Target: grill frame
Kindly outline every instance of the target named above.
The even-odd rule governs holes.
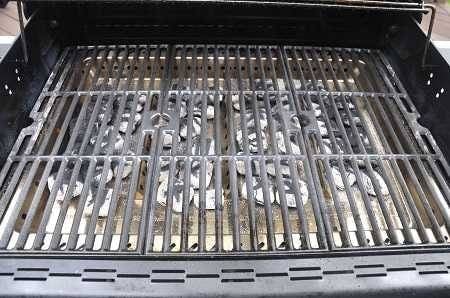
[[[43,130],[43,125],[39,119],[47,121],[48,113],[55,99],[62,95],[66,102],[70,103],[69,114],[72,114],[75,108],[79,96],[95,97],[102,98],[102,96],[115,97],[120,95],[130,96],[131,95],[135,106],[138,96],[149,92],[143,89],[143,72],[139,71],[142,66],[145,69],[146,62],[144,64],[140,63],[136,73],[138,74],[138,83],[133,91],[128,90],[128,84],[130,84],[132,80],[130,79],[134,72],[130,72],[128,76],[128,82],[122,91],[101,91],[105,86],[105,82],[110,80],[102,79],[100,86],[96,88],[100,88],[100,91],[96,91],[95,87],[93,91],[80,89],[81,87],[78,87],[72,91],[73,87],[70,87],[70,82],[72,82],[77,75],[76,72],[68,77],[66,74],[73,72],[69,71],[73,67],[78,68],[73,65],[75,57],[78,57],[77,59],[86,59],[82,57],[89,57],[88,50],[90,49],[92,51],[92,55],[98,56],[97,51],[105,50],[103,56],[99,61],[97,57],[95,61],[96,73],[94,74],[94,78],[99,78],[100,72],[106,72],[106,76],[109,77],[111,73],[113,64],[110,61],[107,69],[103,70],[100,69],[100,65],[103,65],[103,61],[106,61],[106,54],[109,50],[113,50],[116,55],[120,49],[134,50],[134,57],[130,63],[130,66],[132,69],[134,64],[137,61],[137,49],[146,48],[149,53],[148,46],[100,46],[100,47],[78,47],[74,49],[67,48],[57,64],[57,69],[52,74],[44,87],[43,91],[32,112],[31,116],[36,119],[35,124],[25,130],[25,134],[20,136],[11,153],[10,159],[7,161],[7,164],[12,164],[13,162],[21,162],[19,165],[25,166],[25,161],[35,163],[33,165],[34,169],[37,170],[37,162],[39,161],[51,162],[52,165],[54,161],[59,161],[63,163],[65,168],[67,163],[75,162],[75,167],[80,166],[81,160],[90,161],[90,168],[96,164],[95,159],[104,160],[108,166],[111,161],[108,159],[127,159],[134,162],[141,162],[146,160],[149,176],[158,176],[159,162],[155,162],[163,158],[168,158],[169,160],[174,160],[176,158],[189,160],[190,158],[199,158],[199,160],[210,160],[211,162],[215,161],[217,165],[219,161],[241,160],[245,163],[248,160],[270,160],[272,157],[274,161],[278,160],[282,162],[283,160],[291,160],[292,157],[294,160],[303,160],[302,163],[308,165],[307,168],[309,168],[310,165],[314,165],[311,174],[308,169],[306,170],[306,177],[313,177],[307,179],[310,188],[309,190],[311,201],[316,203],[313,203],[314,217],[320,220],[318,225],[319,233],[318,233],[319,239],[327,239],[327,242],[321,242],[319,248],[316,248],[309,252],[308,250],[289,250],[289,247],[292,247],[292,233],[289,231],[292,223],[285,222],[284,218],[287,218],[287,206],[280,205],[283,220],[283,229],[290,240],[287,245],[287,250],[279,250],[279,252],[270,247],[275,247],[275,235],[272,235],[273,243],[271,244],[268,251],[260,251],[246,252],[251,253],[274,254],[306,254],[317,251],[326,250],[329,247],[331,250],[356,250],[364,249],[364,247],[367,244],[361,241],[364,241],[364,234],[357,234],[359,245],[363,247],[356,247],[350,243],[349,234],[347,230],[347,224],[342,224],[343,216],[338,208],[340,205],[335,202],[336,212],[344,236],[344,241],[349,247],[336,247],[336,235],[332,232],[335,228],[331,228],[329,221],[329,210],[324,204],[325,200],[323,196],[323,191],[321,190],[318,192],[322,197],[318,199],[313,195],[318,189],[322,189],[320,181],[321,174],[318,172],[316,164],[319,161],[338,160],[342,167],[347,160],[357,159],[352,162],[353,169],[357,172],[357,167],[355,163],[359,160],[365,159],[366,167],[368,164],[372,164],[373,159],[381,166],[384,162],[381,161],[387,161],[396,166],[397,173],[395,176],[397,177],[405,174],[398,174],[401,173],[397,164],[397,160],[407,164],[409,175],[415,176],[414,171],[412,170],[409,160],[412,159],[420,165],[420,171],[427,171],[422,164],[422,159],[426,159],[434,165],[434,175],[439,172],[433,162],[434,160],[439,160],[446,170],[446,163],[439,148],[434,142],[432,138],[429,140],[430,146],[428,147],[423,142],[422,139],[416,136],[419,133],[429,135],[428,131],[416,123],[412,117],[406,118],[406,121],[408,121],[409,129],[411,129],[411,134],[415,136],[418,148],[423,153],[414,153],[416,149],[413,146],[410,153],[405,153],[401,147],[399,152],[389,153],[381,153],[377,151],[369,154],[365,150],[366,145],[362,145],[361,140],[359,141],[359,148],[362,148],[363,152],[356,155],[346,151],[343,154],[324,154],[320,152],[312,152],[315,146],[311,144],[310,135],[315,133],[316,139],[322,140],[322,137],[317,137],[318,131],[319,131],[316,120],[311,120],[315,118],[311,118],[311,108],[307,108],[306,105],[311,106],[311,99],[313,96],[324,97],[324,98],[334,98],[334,96],[345,98],[347,97],[354,99],[357,96],[364,98],[367,101],[367,97],[374,97],[376,103],[379,97],[396,99],[396,104],[402,113],[411,116],[412,113],[417,116],[417,113],[413,106],[410,106],[409,99],[406,91],[398,79],[395,79],[395,76],[390,79],[388,78],[388,71],[390,67],[386,59],[379,50],[339,49],[338,48],[280,47],[277,46],[262,47],[252,46],[236,47],[231,45],[199,46],[204,54],[204,64],[208,59],[205,57],[210,57],[206,49],[214,51],[211,52],[216,70],[214,87],[215,91],[206,91],[205,88],[208,89],[208,86],[206,85],[206,64],[204,66],[203,77],[201,85],[198,91],[195,91],[195,87],[193,91],[182,91],[180,87],[174,87],[171,77],[170,71],[172,71],[173,66],[170,64],[175,62],[174,55],[175,55],[175,48],[179,48],[180,46],[173,46],[162,45],[162,48],[167,49],[167,54],[164,60],[165,70],[162,75],[166,79],[161,80],[160,90],[154,90],[154,87],[151,86],[155,83],[155,77],[153,75],[150,77],[150,84],[148,88],[151,90],[149,94],[152,94],[155,92],[159,95],[158,104],[155,111],[147,114],[147,118],[151,118],[151,116],[162,113],[168,113],[172,115],[172,121],[177,118],[176,114],[172,115],[173,113],[167,110],[169,93],[177,94],[177,103],[174,112],[179,113],[180,99],[182,94],[203,94],[204,101],[206,94],[215,94],[215,98],[217,99],[218,94],[223,94],[228,109],[231,107],[230,95],[237,94],[237,90],[239,89],[241,104],[242,105],[242,94],[252,94],[254,100],[250,102],[256,102],[256,94],[261,94],[261,92],[255,89],[255,76],[253,75],[251,70],[249,75],[250,79],[250,85],[244,88],[243,81],[239,81],[239,88],[235,90],[229,85],[229,75],[226,69],[224,73],[219,75],[218,72],[218,49],[225,49],[224,65],[226,65],[229,53],[233,49],[244,49],[244,53],[246,53],[246,57],[243,57],[245,63],[248,63],[249,69],[252,69],[250,62],[253,58],[250,57],[250,49],[254,49],[252,57],[255,56],[253,60],[260,64],[262,70],[264,68],[262,63],[261,51],[263,50],[269,54],[273,49],[276,56],[283,61],[279,66],[282,67],[281,76],[283,80],[287,81],[280,86],[288,86],[286,90],[279,90],[278,83],[276,83],[278,79],[274,80],[275,90],[271,93],[263,92],[266,109],[270,106],[269,96],[276,95],[276,102],[280,101],[280,97],[278,96],[287,95],[288,98],[297,97],[295,100],[292,99],[288,101],[295,110],[288,112],[295,115],[308,115],[308,118],[311,123],[303,127],[302,136],[299,138],[301,151],[304,152],[301,154],[286,155],[284,158],[283,155],[278,155],[276,146],[273,149],[270,149],[275,151],[272,155],[264,155],[260,153],[255,155],[243,152],[238,154],[234,151],[226,153],[216,153],[216,155],[205,156],[205,155],[193,156],[174,153],[167,155],[159,153],[162,147],[162,136],[169,131],[177,133],[179,124],[169,124],[168,127],[159,128],[152,125],[144,116],[142,132],[138,130],[138,135],[143,133],[144,130],[148,130],[146,134],[152,135],[152,138],[157,141],[153,142],[148,155],[142,153],[145,137],[144,135],[138,141],[140,145],[134,149],[139,150],[130,155],[129,153],[125,154],[128,149],[121,150],[121,154],[104,153],[98,155],[58,153],[60,150],[59,147],[62,141],[62,138],[66,133],[64,131],[69,123],[69,118],[64,118],[66,120],[61,125],[63,133],[58,132],[58,139],[56,140],[56,147],[52,147],[50,155],[40,156],[39,151],[36,156],[30,150],[32,149],[25,149],[24,154],[15,157],[16,152],[23,146],[21,144],[25,139],[25,136],[32,132],[34,136],[30,139],[35,141],[40,140],[36,135],[36,128],[41,127],[40,129]],[[140,231],[144,230],[144,233],[139,232],[137,238],[136,252],[130,250],[127,251],[125,246],[128,241],[122,237],[120,239],[120,248],[118,252],[113,252],[104,243],[102,244],[102,251],[92,251],[92,246],[94,245],[94,226],[89,222],[90,227],[89,229],[87,240],[87,248],[90,253],[108,255],[111,253],[123,254],[131,253],[131,254],[144,252],[145,254],[155,255],[156,256],[162,254],[158,252],[152,252],[153,238],[151,237],[145,240],[148,233],[146,227],[149,226],[149,229],[152,229],[153,219],[153,213],[147,215],[147,210],[154,210],[156,203],[155,195],[149,197],[149,192],[156,193],[158,183],[155,180],[147,180],[144,198],[142,205],[141,218],[146,220],[139,223]],[[341,61],[337,56],[344,57],[344,52],[346,55],[351,55],[354,61],[363,61],[361,65],[370,65],[372,71],[376,71],[384,80],[385,88],[388,88],[389,90],[375,92],[376,90],[368,90],[358,89],[358,87],[351,87],[350,84],[351,80],[346,76],[344,70],[342,69],[346,64],[337,61]],[[309,68],[308,80],[312,82],[316,90],[305,90],[304,88],[307,86],[305,74],[300,73],[301,89],[296,88],[294,83],[294,77],[296,77],[293,73],[292,65],[287,65],[290,58],[287,57],[293,57],[292,50],[299,51],[303,57],[302,63],[306,63]],[[201,236],[201,232],[199,232],[199,243],[203,248],[196,252],[189,253],[187,243],[181,245],[181,252],[184,255],[195,255],[203,253],[205,236]],[[62,251],[56,249],[60,242],[61,236],[55,238],[53,236],[51,241],[51,251],[42,251],[44,254],[62,253]],[[390,215],[388,215],[384,199],[378,199],[381,209],[388,226],[394,226]],[[75,244],[77,240],[71,236],[69,236],[68,244],[70,252],[66,251],[69,254],[82,254],[84,252],[75,250]],[[164,232],[163,251],[172,255],[172,252],[169,252],[169,244],[171,238],[171,233]],[[19,248],[5,253],[38,253],[38,251],[23,250],[26,238],[22,240]],[[327,79],[330,78],[330,75],[325,75],[323,67],[328,64],[334,82],[334,90],[336,91],[330,92],[332,90]],[[131,223],[131,209],[127,208],[124,219],[125,231],[128,230]],[[382,238],[387,237],[380,234],[380,231],[376,230],[374,241],[376,246],[385,246]],[[212,254],[236,256],[244,251],[232,252],[223,252],[219,244],[218,251],[208,252]],[[155,58],[152,63],[151,72],[152,73],[159,68],[160,60],[155,59],[159,57],[158,50],[155,52]],[[429,244],[403,244],[400,242],[398,247],[402,248],[428,247]],[[78,231],[79,227],[81,213],[78,212],[74,215],[77,218],[78,213],[78,219],[76,219],[75,229],[72,226],[71,235]],[[241,234],[233,227],[233,243],[240,243],[239,238]],[[325,115],[325,121],[328,123],[328,128],[331,131],[333,130],[329,127],[330,117],[325,108],[321,107],[323,115]],[[59,217],[56,228],[60,231],[57,234],[61,232],[63,222],[65,222],[64,217]],[[314,63],[319,68],[318,75],[320,76],[317,78],[313,74],[311,63]],[[321,231],[322,222],[323,219],[317,215],[319,212],[326,214],[324,218],[325,220],[326,229]],[[172,212],[165,212],[165,225],[171,222]],[[225,81],[222,84],[225,89],[222,91],[218,90],[219,78],[225,78]],[[370,204],[370,200],[366,194],[363,199],[367,209]],[[70,199],[65,198],[62,209],[67,210]],[[250,241],[253,242],[251,249],[255,250],[256,246],[256,239],[250,235]],[[389,234],[386,236],[392,238],[395,243],[399,241],[396,234]],[[337,72],[340,71],[345,79],[341,82],[337,79]],[[199,217],[199,231],[201,231],[202,228],[204,232],[206,229],[203,224],[207,224],[204,221],[202,225],[200,223],[202,222]],[[328,91],[326,90],[317,89],[319,79]],[[374,229],[374,226],[379,226],[376,224],[376,219],[369,216],[372,227]],[[330,62],[324,55],[329,52],[330,58],[332,62],[337,63],[336,66],[332,66]],[[263,82],[267,81],[263,71],[260,73],[256,77],[260,77]],[[400,212],[398,198],[394,197],[394,204],[396,204],[397,212]],[[434,232],[439,234],[438,240],[441,238],[443,240],[444,235],[440,234],[440,229],[438,227]],[[388,145],[385,140],[384,144],[385,148],[381,150],[391,150],[391,145]],[[8,172],[8,167],[2,171],[2,181]],[[0,239],[4,247],[8,242],[5,242],[9,237]],[[280,112],[280,115],[283,120],[290,117],[284,115],[285,112]],[[94,205],[95,213],[97,213],[100,207],[98,203]],[[230,135],[235,135],[232,132],[235,129],[231,126],[228,128]],[[289,130],[284,129],[285,134],[295,131],[295,128],[292,128]],[[326,175],[330,179],[330,168],[326,167]],[[394,189],[394,186],[386,179],[389,189]],[[397,114],[393,113],[394,121],[400,121]],[[335,201],[336,190],[332,191],[332,201]],[[239,208],[234,205],[231,212],[236,213]],[[59,116],[57,113],[57,118],[52,120],[51,125],[56,125],[56,122]],[[400,220],[405,223],[405,215],[401,213]],[[216,243],[221,243],[223,236],[216,238]],[[184,54],[186,52],[186,48],[190,47],[189,45],[185,45],[182,47]],[[422,194],[421,199],[425,202],[427,201],[425,194]],[[386,246],[385,249],[396,249],[396,246]],[[221,134],[216,134],[216,144],[220,143],[220,140],[217,137]],[[428,239],[424,231],[421,232],[423,235],[419,237]],[[87,56],[77,56],[74,53],[84,53]],[[395,136],[395,130],[391,127],[391,136]],[[130,189],[127,206],[130,204],[131,188]],[[235,183],[231,182],[231,185],[237,185],[237,178],[234,176]],[[110,218],[112,216],[110,213],[108,216],[107,223],[113,220]],[[273,72],[272,78],[278,78],[278,74]],[[216,218],[222,218],[222,215],[220,213],[216,213]],[[386,169],[385,166],[382,166],[384,176],[386,175]],[[337,145],[335,140],[330,143],[336,148]],[[183,56],[177,60],[187,62]],[[235,120],[225,120],[227,123],[234,123]],[[27,144],[27,148],[35,147],[33,144]],[[357,212],[356,207],[352,207],[352,213]],[[82,105],[82,111],[87,106],[85,102]],[[83,195],[81,202],[85,201],[86,193]],[[119,86],[119,81],[116,79],[114,85]],[[194,83],[191,81],[191,86],[195,86],[198,83],[194,81]],[[406,230],[408,232],[406,236],[412,238],[413,237],[409,234],[409,229]],[[298,57],[295,56],[295,63],[299,63]],[[372,60],[376,64],[372,65],[367,63]],[[272,214],[271,209],[266,211],[266,217],[268,213]],[[240,68],[239,61],[242,60],[237,56],[238,66]],[[323,152],[323,143],[319,146],[321,151]],[[242,76],[241,70],[238,71],[238,77]],[[39,148],[45,149],[46,145],[43,146],[41,143]],[[58,104],[60,110],[65,104]],[[253,108],[253,117],[259,113],[255,114],[255,107]],[[87,135],[91,134],[91,129],[88,128]],[[43,134],[49,140],[50,134]],[[235,197],[231,201],[234,202],[240,198]],[[232,113],[229,110],[227,114],[230,118]],[[52,204],[47,203],[46,211]],[[370,247],[367,248],[369,252],[370,250],[378,247]],[[349,114],[348,104],[344,104]],[[378,122],[378,132],[382,132]],[[130,136],[128,131],[125,138],[128,139]],[[135,181],[130,184],[134,185],[137,178],[131,178]],[[38,197],[32,200],[38,202],[40,200]],[[352,123],[352,130],[355,129],[355,123]],[[269,59],[273,69],[273,60]],[[215,103],[216,110],[218,109],[218,102]],[[47,172],[49,175],[51,167],[49,166]],[[269,126],[274,124],[271,124],[270,116],[269,117]],[[369,175],[374,175],[375,172],[369,172]],[[248,210],[255,212],[254,207]],[[434,154],[428,153],[430,150],[433,150]],[[428,214],[432,214],[428,206]],[[312,56],[307,57],[306,51]],[[232,226],[234,227],[239,224],[236,222]],[[405,98],[405,101],[400,100],[400,97]],[[324,106],[323,100],[320,101],[322,106]],[[261,132],[257,133],[261,139]],[[230,140],[231,144],[234,144],[233,139]],[[88,74],[88,71],[85,72],[85,78]],[[188,220],[184,217],[189,215],[183,215],[184,220]],[[119,68],[124,66],[124,61]],[[90,124],[93,120],[89,117]],[[362,182],[358,181],[358,185],[361,185]],[[371,208],[369,208],[372,215],[373,211]],[[235,245],[233,250],[238,250]],[[360,60],[368,57],[368,60]],[[298,105],[305,105],[304,107],[299,107]],[[222,228],[218,230],[216,225],[216,231],[220,231]],[[96,102],[102,101],[100,99],[97,99]],[[298,65],[299,70],[303,68]],[[117,123],[115,128],[117,134]],[[430,244],[432,246],[436,245],[439,247],[440,245]],[[100,128],[100,135],[103,128]],[[38,135],[41,135],[41,131],[38,132]],[[171,163],[171,167],[174,166],[174,163]],[[18,177],[18,174],[16,172],[15,177]],[[32,180],[28,180],[28,183],[31,183]],[[40,245],[36,244],[35,249]],[[368,74],[360,70],[363,74]],[[341,132],[345,136],[348,134]],[[128,146],[128,141],[124,143]],[[100,183],[105,183],[103,179]],[[305,243],[309,245],[309,240]],[[322,57],[320,60],[317,55]],[[393,84],[397,85],[394,89]],[[381,133],[381,135],[384,138],[386,137]],[[265,59],[269,58],[265,56],[263,58]],[[187,66],[181,66],[182,69]],[[335,99],[330,101],[334,103]],[[169,180],[171,171],[169,171]],[[380,197],[378,188],[378,197]],[[409,203],[415,206],[415,203]],[[51,212],[50,209],[45,212]],[[376,120],[375,116],[372,120]],[[156,49],[159,49],[159,46],[156,47]],[[333,67],[338,68],[333,70]],[[304,99],[299,99],[299,96]],[[305,98],[310,98],[306,101]],[[281,107],[281,104],[276,104]],[[385,123],[390,123],[390,120]],[[67,147],[64,152],[67,152]],[[188,79],[183,77],[181,79]],[[244,137],[245,137],[245,130],[244,130]],[[169,206],[170,206],[170,199],[169,199]],[[41,233],[44,231],[40,229]],[[187,233],[185,237],[186,242]],[[92,64],[89,68],[93,67]],[[179,78],[177,77],[176,83]],[[81,207],[76,208],[79,210]],[[274,221],[269,219],[270,222]],[[69,55],[69,52],[73,53]],[[408,108],[404,104],[408,105]],[[204,120],[202,123],[206,123]],[[286,123],[282,125],[286,126]],[[218,129],[216,125],[215,129]],[[237,150],[232,148],[231,150]],[[281,179],[279,176],[277,179]],[[418,181],[417,178],[413,178]],[[45,184],[42,187],[45,188]],[[114,186],[116,189],[118,186]],[[205,191],[204,189],[199,191]],[[171,208],[165,208],[171,210]],[[287,226],[288,230],[285,230]],[[40,238],[42,242],[43,238]],[[144,240],[147,242],[144,244]],[[82,82],[86,81],[83,79]],[[238,55],[238,50],[236,53]],[[290,170],[292,172],[292,167]],[[107,239],[112,239],[109,237]],[[305,239],[310,239],[307,237]],[[112,110],[109,113],[112,113]],[[104,124],[101,127],[104,127]],[[105,177],[105,174],[102,177]],[[12,228],[12,225],[9,225]]]
[[[30,295],[29,289],[33,286],[33,295],[61,295],[61,277],[69,286],[63,290],[65,295],[90,296],[115,296],[172,295],[183,294],[197,296],[199,289],[212,296],[226,293],[240,295],[247,293],[262,295],[269,293],[284,296],[303,294],[334,297],[351,293],[367,296],[404,296],[406,290],[418,296],[427,297],[431,294],[445,296],[448,290],[448,283],[441,269],[434,269],[449,264],[449,247],[436,246],[432,248],[417,248],[382,250],[336,251],[287,256],[283,254],[248,255],[243,254],[224,261],[225,255],[216,255],[213,261],[210,255],[200,255],[193,260],[192,256],[180,254],[164,257],[152,255],[144,256],[113,254],[107,257],[90,253],[64,254],[54,254],[36,253],[25,255],[21,253],[2,253],[0,261],[6,270],[1,272],[2,286],[0,290],[3,296]],[[386,41],[386,53],[390,62],[404,84],[421,114],[425,124],[429,127],[447,157],[448,153],[445,115],[447,110],[444,99],[448,98],[448,92],[428,110],[423,105],[429,105],[426,99],[433,98],[441,88],[447,86],[450,75],[449,67],[434,46],[430,46],[429,62],[433,66],[424,70],[420,67],[420,51],[413,45],[424,44],[425,38],[413,21],[409,19],[398,19],[400,34]],[[0,110],[2,127],[6,128],[0,132],[3,140],[14,139],[21,128],[17,123],[24,123],[29,111],[37,98],[62,47],[47,22],[34,18],[28,24],[26,28],[32,58],[29,65],[22,64],[23,59],[20,43],[16,42],[0,65],[6,81],[13,93],[12,97],[1,88],[1,95],[8,107],[6,115],[4,109]],[[232,269],[246,269],[245,265],[254,268],[255,272],[263,272],[269,268],[279,268],[281,272],[287,270],[286,262],[291,266],[319,266],[323,263],[345,271],[356,259],[362,262],[354,265],[364,265],[368,271],[365,277],[353,275],[327,275],[336,277],[324,287],[326,279],[312,281],[307,279],[297,281],[287,284],[285,279],[272,279],[270,283],[263,279],[257,279],[253,284],[233,282],[215,284],[207,276],[197,278],[198,283],[188,282],[181,284],[170,283],[170,278],[159,283],[149,283],[149,279],[124,279],[120,281],[110,277],[111,272],[105,269],[117,268],[117,272],[131,273],[130,266],[142,274],[152,269],[183,270],[188,273],[193,272],[221,273],[221,268]],[[399,271],[380,275],[374,264],[388,264],[398,268],[419,267],[418,261],[421,269],[416,271]],[[80,272],[87,268],[97,269],[87,273],[87,279],[81,283]],[[426,84],[431,71],[436,75],[430,86]],[[16,67],[24,80],[17,84]],[[8,154],[11,143],[6,142],[6,146],[1,148]],[[65,277],[49,273],[70,273]],[[138,289],[146,289],[145,293],[132,291]],[[10,105],[12,99],[17,101],[16,105]],[[430,271],[429,275],[417,272]],[[39,271],[48,267],[50,271]]]

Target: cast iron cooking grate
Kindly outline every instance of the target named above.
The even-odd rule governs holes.
[[[448,166],[429,131],[417,123],[418,113],[383,54],[379,50],[280,46],[173,45],[150,45],[146,46],[98,46],[66,48],[31,112],[32,124],[22,130],[0,174],[0,248],[5,252],[129,253],[142,254],[180,253],[189,254],[212,253],[301,252],[343,249],[414,247],[448,243],[449,211]]]

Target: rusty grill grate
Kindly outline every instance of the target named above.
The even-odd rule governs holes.
[[[428,130],[418,124],[418,113],[383,54],[379,50],[275,46],[156,45],[152,46],[117,46],[73,47],[65,49],[31,113],[32,124],[22,130],[0,175],[0,249],[6,252],[81,252],[154,254],[169,253],[297,252],[372,247],[405,247],[444,244],[448,243],[449,211],[448,165]]]

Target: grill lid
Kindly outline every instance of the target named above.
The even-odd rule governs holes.
[[[107,1],[103,0],[93,1],[80,0],[76,1],[67,1],[70,3],[98,3],[107,2],[111,5],[115,5],[119,3],[135,4],[148,4],[163,7],[168,6],[190,7],[197,4],[200,8],[217,7],[224,6],[228,8],[233,7],[239,8],[246,7],[276,7],[280,8],[284,7],[289,8],[321,8],[340,9],[344,8],[353,9],[381,10],[396,11],[413,11],[420,12],[423,7],[423,1],[417,0],[273,0],[269,1],[263,0],[167,0],[163,1],[147,0],[142,1],[134,0],[112,0]],[[29,1],[25,0],[24,2],[29,2],[64,3],[65,1]]]

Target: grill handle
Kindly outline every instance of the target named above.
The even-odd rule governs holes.
[[[434,24],[435,20],[436,11],[436,7],[434,5],[430,4],[424,4],[424,8],[430,10],[431,12],[430,22],[428,28],[425,46],[424,49],[422,60],[422,68],[425,68],[426,66],[426,60],[430,43],[431,43],[431,37]]]
[[[28,63],[29,58],[28,53],[26,39],[25,35],[24,22],[24,18],[23,13],[22,4],[21,0],[17,0],[17,5],[19,22],[20,30],[20,35],[23,52],[24,58],[25,63]]]

